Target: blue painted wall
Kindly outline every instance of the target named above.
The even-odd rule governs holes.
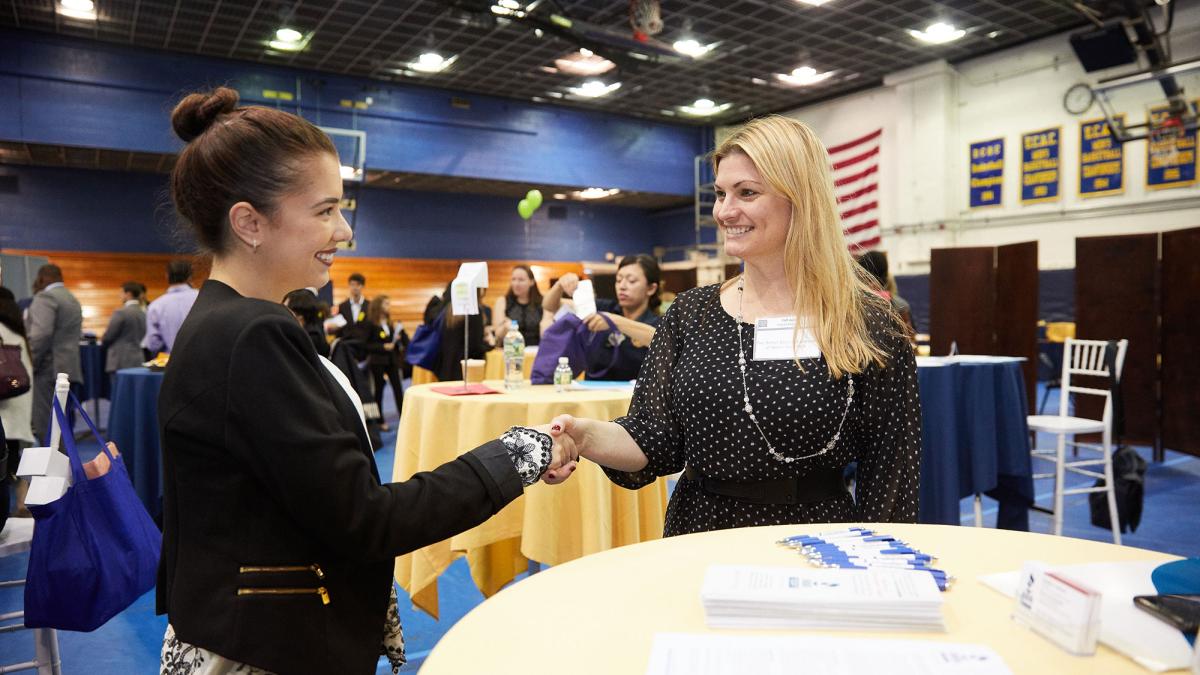
[[[356,228],[357,250],[344,255],[377,257],[566,260],[602,260],[605,253],[649,252],[657,242],[658,230],[654,219],[640,209],[567,203],[567,218],[552,221],[545,206],[527,224],[516,214],[514,198],[376,189],[361,190]],[[0,248],[161,253],[187,250],[187,242],[175,236],[174,217],[167,194],[167,176],[158,174],[0,165],[0,175],[17,175],[17,193],[0,193]]]
[[[169,111],[182,92],[223,83],[237,87],[246,101],[284,107],[322,125],[367,131],[367,166],[380,169],[553,184],[588,185],[682,195],[692,194],[693,159],[711,141],[711,129],[660,123],[472,94],[458,94],[472,101],[469,111],[450,106],[452,92],[415,86],[404,86],[261,64],[140,50],[22,31],[0,30],[0,139],[151,152],[175,152],[181,147],[169,128]],[[264,90],[290,92],[296,100],[283,105],[263,97]],[[341,100],[364,101],[369,95],[374,101],[367,110],[357,111],[340,106]]]

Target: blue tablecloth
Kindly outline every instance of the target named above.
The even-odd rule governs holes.
[[[919,523],[960,524],[960,499],[983,492],[999,501],[998,528],[1028,530],[1028,509],[1034,498],[1028,429],[1026,395],[1020,361],[1012,360],[922,366],[918,368],[923,428]]]
[[[157,402],[164,374],[140,367],[118,370],[112,386],[111,404],[107,435],[109,440],[115,443],[122,455],[136,492],[150,514],[157,520],[161,513],[162,481],[161,455],[157,414]]]
[[[106,352],[106,347],[98,343],[80,343],[80,353],[81,367],[84,381],[82,390],[79,394],[79,400],[84,401],[92,399],[111,399],[109,379],[105,370]]]

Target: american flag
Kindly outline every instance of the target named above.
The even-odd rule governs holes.
[[[857,254],[878,247],[881,241],[878,201],[878,175],[880,144],[882,129],[878,129],[859,138],[828,148],[832,163],[834,181],[846,242],[852,253]]]

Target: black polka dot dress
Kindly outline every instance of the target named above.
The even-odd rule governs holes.
[[[697,483],[682,476],[669,502],[664,536],[748,526],[834,522],[916,522],[918,504],[921,422],[915,359],[907,340],[884,314],[868,309],[868,326],[873,336],[889,355],[888,367],[871,367],[854,377],[854,395],[847,414],[848,378],[831,379],[823,357],[802,360],[803,372],[792,360],[753,361],[754,325],[738,322],[721,307],[718,284],[682,292],[661,321],[639,375],[628,416],[614,420],[629,432],[650,461],[644,469],[633,473],[604,469],[612,481],[632,490],[690,466],[709,479],[748,483],[802,476],[815,469],[834,469],[858,461],[855,496],[845,495],[828,500],[797,504],[754,504],[703,491]],[[788,463],[773,458],[746,411],[739,369],[737,330],[741,330],[746,355],[749,396],[759,424],[777,452],[794,457],[817,453],[833,439],[844,412],[847,416],[837,444],[824,455]]]

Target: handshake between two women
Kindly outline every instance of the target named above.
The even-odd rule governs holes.
[[[603,466],[621,471],[634,472],[646,467],[648,460],[635,441],[625,429],[616,423],[564,415],[558,415],[549,424],[538,426],[537,430],[550,435],[553,441],[552,457],[549,467],[542,476],[542,480],[549,484],[558,484],[566,481],[576,469],[581,459],[587,459]]]

